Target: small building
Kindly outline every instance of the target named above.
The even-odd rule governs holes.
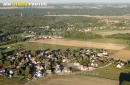
[[[50,70],[46,70],[47,75],[48,74],[51,74],[53,72]]]
[[[75,68],[76,67],[80,66],[80,63],[74,63]]]
[[[117,64],[116,68],[117,67],[118,68],[122,68],[122,65],[121,64]]]
[[[70,73],[71,71],[69,67],[65,67],[62,71],[62,73]]]
[[[2,67],[0,70],[0,73],[4,73],[5,71],[4,67],[3,69]]]
[[[84,71],[87,70],[88,70],[88,66],[82,65],[80,66],[80,70]]]

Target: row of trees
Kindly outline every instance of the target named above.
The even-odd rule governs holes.
[[[65,38],[69,38],[82,39],[98,39],[103,38],[103,36],[98,34],[95,34],[91,32],[83,32],[71,31],[67,31],[62,34],[64,37]]]
[[[117,34],[107,35],[104,37],[109,38],[121,39],[130,40],[130,33],[127,33],[123,34],[119,33]]]

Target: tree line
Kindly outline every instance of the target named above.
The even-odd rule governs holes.
[[[87,39],[85,40],[90,39],[100,39],[104,37],[101,35],[90,32],[83,32],[71,31],[67,31],[65,32],[61,35],[65,37],[63,38],[67,38],[78,39]]]
[[[105,36],[106,38],[110,38],[121,39],[130,40],[130,33],[126,33],[124,34],[118,33],[118,34],[106,35]]]

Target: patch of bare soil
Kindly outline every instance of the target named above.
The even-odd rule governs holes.
[[[122,50],[113,55],[111,56],[115,59],[120,59],[125,61],[130,60],[130,51],[128,50]]]

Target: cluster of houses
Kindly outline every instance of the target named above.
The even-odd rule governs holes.
[[[33,78],[37,78],[41,77],[45,74],[50,74],[54,73],[59,74],[65,74],[72,73],[73,71],[72,69],[74,68],[83,71],[89,70],[93,70],[98,67],[99,67],[97,60],[102,61],[105,59],[109,60],[108,51],[101,49],[94,49],[96,50],[88,49],[81,49],[78,51],[70,51],[72,52],[71,55],[67,55],[67,53],[71,50],[66,50],[66,51],[62,53],[58,48],[58,50],[54,50],[46,49],[47,50],[43,50],[33,51],[37,54],[32,54],[32,51],[27,51],[29,52],[22,50],[17,50],[19,51],[15,54],[17,55],[9,55],[8,58],[10,61],[14,61],[10,66],[5,68],[6,67],[1,67],[0,70],[0,75],[6,76],[9,77],[13,77],[15,72],[19,72],[21,68],[21,65],[23,65],[31,67],[31,74]],[[75,60],[75,56],[76,54],[80,55],[82,57],[88,57],[89,61],[89,64],[85,65],[83,65]],[[116,68],[121,68],[124,64],[120,61],[119,62]],[[16,61],[17,59],[17,63]]]

